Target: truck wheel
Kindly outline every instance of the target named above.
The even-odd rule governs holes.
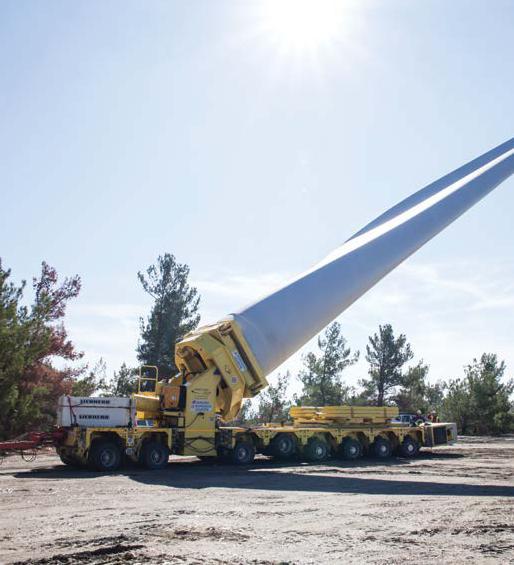
[[[164,445],[156,441],[150,441],[143,446],[140,460],[147,469],[154,470],[162,469],[167,466],[169,458],[169,449]]]
[[[378,458],[385,458],[390,457],[392,453],[392,449],[390,441],[389,441],[382,437],[378,437],[375,441],[373,445],[373,454]]]
[[[416,456],[419,452],[420,447],[418,442],[411,437],[407,436],[402,443],[399,450],[401,455],[405,457],[412,457]]]
[[[356,439],[351,437],[346,437],[343,441],[341,445],[341,451],[344,458],[348,460],[354,460],[362,456],[362,446],[360,442]]]
[[[252,463],[255,457],[255,453],[256,453],[254,445],[250,442],[246,441],[237,442],[231,453],[231,460],[233,464],[240,465],[247,465]]]
[[[105,472],[114,472],[121,466],[121,449],[116,442],[108,440],[96,440],[90,449],[89,460],[91,466],[98,471]]]
[[[323,441],[317,438],[313,438],[308,441],[304,451],[306,458],[310,461],[317,462],[322,461],[328,458],[329,454],[329,448],[327,444]]]
[[[224,463],[230,463],[231,459],[232,450],[227,448],[228,447],[218,447],[217,450],[217,460]]]
[[[281,433],[274,438],[271,443],[270,449],[272,456],[281,459],[286,459],[291,458],[295,454],[296,450],[296,442],[294,436],[290,434],[285,433]]]
[[[63,464],[67,466],[75,468],[79,468],[83,465],[77,460],[71,456],[64,454],[59,454],[59,456]]]

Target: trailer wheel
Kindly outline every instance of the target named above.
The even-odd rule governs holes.
[[[255,457],[256,450],[252,442],[246,441],[238,441],[235,446],[231,452],[230,457],[233,464],[240,465],[247,465],[252,463]]]
[[[304,450],[305,455],[308,460],[313,462],[317,462],[322,461],[328,458],[329,454],[329,448],[327,444],[323,441],[317,438],[311,438],[308,442]]]
[[[80,462],[71,456],[63,454],[59,454],[59,456],[63,464],[67,466],[75,468],[79,468],[82,466]]]
[[[402,443],[399,450],[401,455],[405,457],[412,457],[416,456],[419,452],[420,447],[418,442],[411,437],[407,436]]]
[[[295,454],[296,450],[296,442],[294,437],[292,434],[284,433],[279,433],[272,441],[270,447],[271,454],[275,457],[281,459],[286,459],[291,458]]]
[[[37,451],[34,447],[34,449],[26,450],[22,450],[21,453],[21,458],[26,462],[34,462],[37,457]]]
[[[357,439],[350,437],[346,437],[343,441],[341,445],[341,451],[344,458],[350,460],[354,460],[362,456],[363,451],[361,443]]]
[[[154,470],[162,469],[167,466],[169,458],[169,449],[164,445],[156,441],[150,441],[143,446],[140,460],[147,469]]]
[[[391,456],[392,452],[392,447],[390,442],[384,438],[378,437],[375,441],[373,445],[373,454],[378,458],[386,458]]]
[[[72,459],[63,454],[59,454],[59,457],[61,461],[64,465],[71,466],[73,466],[73,462]]]
[[[121,466],[121,450],[117,443],[109,440],[96,440],[93,444],[90,450],[89,459],[90,465],[95,469],[102,472],[114,472]]]

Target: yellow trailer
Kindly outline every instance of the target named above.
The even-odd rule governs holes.
[[[414,425],[395,424],[392,419],[398,415],[397,407],[374,407],[329,406],[320,408],[308,407],[293,407],[290,412],[294,423],[290,425],[269,424],[264,426],[238,427],[221,427],[218,445],[218,454],[229,458],[236,464],[250,464],[256,454],[260,453],[282,459],[298,458],[310,461],[322,461],[332,457],[350,460],[369,455],[380,458],[385,458],[395,455],[406,457],[412,457],[418,454],[421,447],[431,447],[450,444],[457,440],[456,424],[440,423],[436,424],[422,423]],[[341,418],[335,414],[345,415]]]
[[[140,463],[149,469],[158,469],[164,467],[168,462],[169,456],[172,451],[172,440],[173,436],[171,428],[117,427],[73,427],[68,429],[63,440],[56,445],[56,450],[64,464],[74,467],[88,467],[94,470],[103,471],[114,471],[121,467],[126,459]]]
[[[378,458],[385,458],[395,455],[406,457],[415,457],[421,448],[449,444],[456,440],[456,429],[454,424],[423,424],[411,426],[397,425],[390,421],[372,421],[363,423],[361,417],[342,423],[332,423],[324,421],[305,423],[299,421],[289,425],[271,424],[251,427],[221,426],[216,429],[213,442],[210,437],[199,435],[194,438],[186,438],[184,431],[179,428],[161,427],[76,427],[68,430],[63,441],[56,448],[64,464],[74,466],[86,466],[101,471],[116,471],[127,458],[149,469],[159,469],[166,467],[170,454],[220,457],[237,464],[251,464],[257,453],[283,460],[300,459],[315,462],[320,462],[330,458],[353,460],[365,455],[371,455]],[[354,409],[344,407],[324,407],[330,409]]]
[[[235,319],[227,319],[216,324],[200,328],[176,344],[175,361],[180,373],[168,381],[159,380],[157,367],[142,367],[138,392],[132,396],[129,410],[135,409],[134,421],[129,416],[127,425],[112,427],[81,425],[82,402],[75,409],[73,424],[64,430],[64,440],[56,447],[63,462],[73,465],[87,465],[101,471],[116,471],[126,458],[152,469],[164,468],[170,454],[204,457],[222,457],[238,464],[250,464],[257,453],[283,458],[296,457],[318,462],[333,456],[341,456],[351,460],[368,453],[382,458],[397,453],[407,456],[416,455],[420,448],[450,443],[456,440],[456,424],[444,424],[409,426],[396,424],[392,421],[399,410],[388,407],[295,407],[291,412],[293,424],[243,427],[225,425],[236,418],[244,399],[255,396],[268,385],[265,375]],[[98,410],[107,410],[106,400],[98,403]],[[91,421],[109,422],[108,415]]]
[[[86,466],[101,471],[116,471],[127,459],[141,464],[149,469],[160,469],[167,466],[169,455],[194,455],[200,457],[219,457],[237,464],[251,464],[257,453],[284,460],[295,459],[320,462],[332,457],[353,460],[365,455],[386,458],[395,455],[410,457],[417,455],[421,447],[430,447],[452,443],[456,440],[456,424],[428,424],[408,425],[395,423],[394,418],[399,415],[397,407],[341,406],[309,407],[293,407],[290,412],[292,423],[244,427],[223,425],[219,419],[206,419],[203,412],[193,412],[193,417],[187,414],[187,406],[208,408],[209,389],[204,386],[199,388],[159,382],[156,369],[146,367],[133,400],[137,409],[135,421],[125,426],[71,426],[65,429],[57,448],[63,463],[74,466]],[[80,421],[81,410],[90,410],[88,401],[75,405],[75,421]],[[104,402],[97,405],[102,414],[109,409]],[[198,420],[204,423],[201,427],[196,425]],[[186,398],[192,392],[193,399]]]

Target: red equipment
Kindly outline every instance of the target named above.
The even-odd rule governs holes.
[[[66,431],[63,429],[57,429],[50,432],[28,432],[12,440],[0,442],[0,463],[6,455],[19,454],[26,462],[34,461],[37,456],[37,450],[47,446],[57,446],[65,437]]]

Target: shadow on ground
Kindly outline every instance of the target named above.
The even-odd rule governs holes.
[[[389,495],[412,495],[514,497],[514,486],[478,484],[474,485],[469,484],[391,479],[363,478],[350,475],[371,471],[376,466],[376,473],[383,471],[384,467],[390,468],[411,464],[407,459],[392,459],[388,461],[359,460],[358,462],[328,462],[325,466],[317,464],[279,463],[265,459],[259,459],[250,467],[237,467],[221,463],[202,462],[191,459],[171,462],[166,469],[159,471],[148,471],[134,467],[117,474],[143,484],[183,489],[223,488],[274,491],[293,491]],[[19,479],[41,479],[46,480],[69,479],[89,479],[105,476],[100,473],[83,470],[73,470],[61,465],[55,465],[12,474]],[[454,453],[424,453],[417,459],[433,461],[437,460],[458,459],[464,456]]]

